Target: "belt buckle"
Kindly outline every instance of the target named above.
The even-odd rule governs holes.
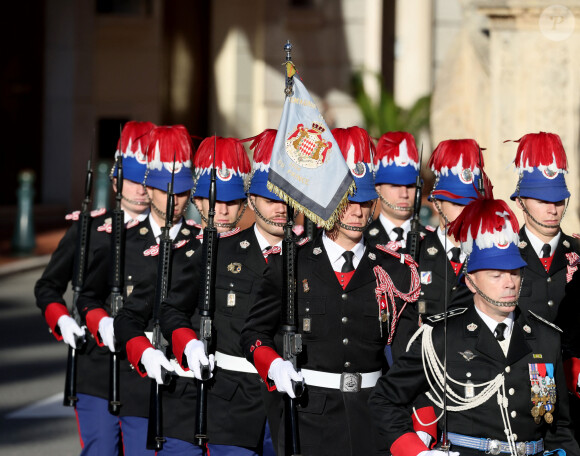
[[[519,442],[516,444],[516,448],[518,456],[524,456],[527,454],[526,447],[526,443],[524,442]]]
[[[343,392],[358,392],[361,390],[362,376],[360,373],[352,373],[344,372],[341,374],[340,385],[340,390]]]
[[[494,455],[496,455],[500,454],[501,450],[501,444],[499,440],[495,439],[488,439],[487,446],[487,453]]]

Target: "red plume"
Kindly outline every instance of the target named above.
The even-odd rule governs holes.
[[[277,129],[266,129],[260,134],[246,140],[253,140],[249,147],[253,152],[253,160],[254,164],[263,164],[267,165],[270,163],[273,147],[277,133]]]
[[[402,142],[406,140],[408,158],[413,162],[417,163],[419,159],[419,156],[414,138],[410,133],[398,131],[388,132],[382,135],[378,142],[376,149],[375,160],[376,163],[386,158],[390,164],[392,162],[399,156],[400,152],[399,147]]]
[[[372,164],[375,151],[375,146],[367,131],[357,126],[346,128],[335,128],[331,130],[331,132],[344,156],[345,160],[352,159],[354,164],[361,162]],[[354,146],[354,154],[352,157],[348,157],[349,150]]]
[[[250,163],[246,152],[241,141],[236,138],[225,138],[218,136],[211,136],[204,139],[200,145],[194,158],[194,164],[195,168],[204,169],[212,169],[214,161],[214,141],[215,143],[215,164],[218,169],[224,167],[238,174],[246,174],[250,172]]]
[[[540,132],[525,135],[515,142],[519,143],[516,156],[514,161],[516,168],[526,168],[543,166],[546,167],[555,163],[557,169],[562,170],[567,170],[567,157],[560,138],[557,134]]]
[[[147,161],[151,164],[168,163],[172,163],[175,157],[176,163],[181,163],[190,167],[193,154],[192,140],[186,128],[182,125],[177,125],[173,126],[163,126],[153,129],[150,133],[150,144],[147,151]]]
[[[484,166],[482,153],[480,155],[480,148],[476,141],[472,139],[456,139],[452,140],[441,141],[431,155],[428,165],[434,172],[439,173],[445,169],[450,169],[456,166],[461,159],[463,169],[469,168],[473,170]]]
[[[118,141],[117,148],[118,152],[122,145],[123,149],[121,152],[124,155],[133,155],[140,150],[143,155],[145,155],[150,142],[150,138],[149,133],[157,126],[151,122],[128,121],[124,126],[122,130],[120,139]]]

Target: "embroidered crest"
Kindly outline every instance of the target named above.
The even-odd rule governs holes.
[[[468,184],[473,182],[473,174],[471,170],[472,169],[467,168],[463,169],[461,173],[459,173],[459,177],[461,181],[465,184]]]
[[[191,231],[190,230],[186,228],[182,228],[181,233],[186,236],[190,235],[191,233]]]
[[[368,258],[373,261],[376,260],[376,255],[372,252],[371,252],[368,254]]]
[[[237,274],[241,272],[242,267],[241,263],[233,262],[235,263],[231,263],[227,266],[227,270],[232,273],[235,274]]]
[[[468,350],[463,351],[465,352],[457,352],[462,355],[465,360],[469,362],[470,361],[474,359],[477,355],[475,355],[472,351]]]
[[[319,247],[317,247],[313,249],[313,253],[314,255],[318,255],[322,253],[322,249]]]
[[[193,255],[194,251],[193,248],[192,250],[188,250],[186,253],[187,258],[188,257],[191,257]]]
[[[325,141],[321,135],[325,130],[324,126],[317,122],[313,122],[311,129],[305,128],[303,124],[298,124],[295,131],[288,137],[285,143],[285,148],[288,155],[295,163],[304,168],[317,168],[323,164],[326,158],[326,154],[332,147],[332,143]]]
[[[527,325],[527,324],[523,326],[523,330],[527,333],[529,334],[531,333],[531,329],[529,325]]]
[[[528,244],[524,241],[520,241],[518,245],[518,246],[520,249],[524,249],[527,245]]]
[[[375,236],[379,233],[379,229],[375,228],[374,228],[370,230],[369,231],[369,235],[371,236]]]
[[[244,240],[240,242],[240,247],[244,249],[248,248],[250,246],[250,242],[246,240]]]
[[[567,248],[571,247],[570,246],[570,243],[566,240],[563,241],[563,246]]]
[[[146,235],[148,232],[149,231],[148,228],[144,227],[142,227],[139,231],[140,234],[142,235]]]
[[[432,271],[421,271],[421,284],[426,285],[431,284],[432,282]]]
[[[430,247],[427,249],[427,253],[431,256],[433,256],[437,254],[438,253],[438,249],[435,247]]]
[[[478,325],[474,323],[471,323],[467,325],[467,329],[471,332],[475,331],[478,327]]]

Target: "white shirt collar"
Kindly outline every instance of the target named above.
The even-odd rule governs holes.
[[[153,215],[149,214],[149,220],[153,234],[155,237],[157,242],[159,243],[161,233],[161,229],[152,216]],[[176,237],[178,233],[181,228],[183,218],[171,228],[169,234],[172,241]]]
[[[254,232],[258,241],[259,246],[261,251],[263,252],[266,248],[271,247],[277,246],[282,247],[282,240],[272,246],[268,242],[265,238],[260,232],[255,223],[254,225]]]
[[[539,259],[541,257],[541,253],[544,242],[540,240],[537,236],[530,231],[527,226],[524,225],[525,232],[531,244],[533,249],[536,253]],[[557,235],[552,238],[549,243],[551,247],[551,255],[553,255],[555,251],[558,244],[561,233],[560,230]]]
[[[492,318],[486,314],[482,311],[474,304],[476,310],[478,314],[493,334],[498,324],[501,323]],[[506,324],[507,327],[504,332],[504,336],[506,340],[510,340],[514,322],[514,313],[510,311],[510,313],[502,322]]]
[[[387,234],[392,241],[396,240],[397,234],[393,230],[396,226],[395,224],[381,213],[379,216],[379,219]],[[404,230],[404,235],[405,241],[408,232],[409,232],[411,227],[410,222],[410,217],[400,226]]]
[[[447,238],[446,252],[449,259],[451,258],[451,248],[456,247],[451,240],[451,239],[448,235]],[[445,236],[442,231],[440,226],[438,227],[436,231],[442,246],[445,248]],[[460,259],[462,263],[464,263],[467,255],[461,249],[460,255]]]
[[[323,244],[331,264],[335,272],[340,272],[345,261],[344,257],[341,255],[347,250],[342,247],[333,241],[323,232],[322,238]],[[364,237],[361,237],[361,239],[351,250],[354,254],[353,261],[354,267],[357,268],[365,251]]]
[[[127,223],[133,220],[137,220],[140,222],[144,221],[148,216],[150,212],[150,211],[149,207],[144,212],[139,214],[136,218],[136,219],[131,218],[131,217],[127,211],[124,211],[124,223]]]

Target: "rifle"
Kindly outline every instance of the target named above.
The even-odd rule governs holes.
[[[167,298],[171,273],[172,241],[170,234],[170,230],[173,225],[173,220],[175,204],[174,197],[175,154],[174,156],[171,182],[168,184],[165,223],[161,230],[159,249],[156,291],[152,314],[153,326],[152,345],[157,350],[162,349],[162,343],[159,316],[161,303]],[[162,385],[158,384],[156,380],[152,378],[151,385],[149,407],[149,413],[147,433],[147,449],[158,451],[163,450],[163,445],[166,440],[163,435],[162,406]],[[161,366],[164,385],[170,383],[170,374]]]
[[[77,238],[77,245],[74,262],[75,267],[72,284],[73,284],[73,300],[71,310],[71,315],[80,326],[81,318],[77,308],[77,302],[83,285],[87,262],[87,255],[89,240],[89,228],[91,220],[89,208],[91,203],[92,181],[92,175],[93,173],[91,164],[92,154],[91,150],[91,157],[88,161],[87,166],[87,173],[85,183],[85,197],[82,203],[81,212],[79,218],[80,225]],[[75,406],[78,399],[76,395],[77,367],[77,350],[81,348],[85,344],[86,340],[84,336],[75,336],[75,344],[77,348],[68,347],[68,352],[66,373],[63,402],[64,406],[71,407]]]
[[[215,288],[217,263],[218,234],[214,222],[217,192],[215,158],[217,142],[217,137],[214,137],[214,155],[210,181],[209,196],[208,222],[203,234],[202,260],[204,269],[202,282],[205,286],[200,289],[199,301],[200,325],[199,340],[203,342],[207,356],[212,336],[212,327],[215,308]],[[203,449],[208,442],[207,429],[207,382],[210,378],[211,373],[209,364],[201,367],[201,374],[202,380],[197,380],[196,426],[195,431],[195,443]]]
[[[419,217],[422,200],[422,183],[420,174],[420,170],[422,161],[423,146],[422,145],[419,160],[419,172],[416,179],[416,185],[412,219],[411,220],[411,228],[407,235],[407,248],[414,261],[417,262],[419,253],[420,232],[419,231]]]
[[[302,350],[302,335],[297,333],[296,312],[296,246],[293,232],[294,218],[294,209],[287,205],[287,215],[282,246],[283,263],[282,276],[283,280],[282,287],[284,291],[282,303],[282,312],[283,320],[281,328],[283,335],[283,359],[291,362],[295,370],[299,370],[297,359]],[[284,412],[285,428],[285,455],[299,456],[301,452],[298,427],[297,400],[286,394],[284,398],[285,402]],[[291,381],[296,398],[301,397],[304,387],[304,383]],[[287,72],[285,94],[289,97],[292,93],[293,81]],[[292,45],[288,40],[284,47],[286,54],[286,64],[291,63],[291,55]]]
[[[111,317],[115,318],[123,305],[124,260],[125,242],[124,212],[121,206],[123,181],[122,155],[120,152],[116,159],[117,169],[117,189],[115,199],[115,206],[112,216],[112,230],[113,236],[111,240],[111,246],[113,254],[112,286],[110,295],[111,299]],[[119,377],[120,373],[120,362],[119,353],[116,346],[116,351],[110,353],[109,390],[109,401],[108,408],[110,413],[114,415],[119,415],[121,406],[120,397]]]

